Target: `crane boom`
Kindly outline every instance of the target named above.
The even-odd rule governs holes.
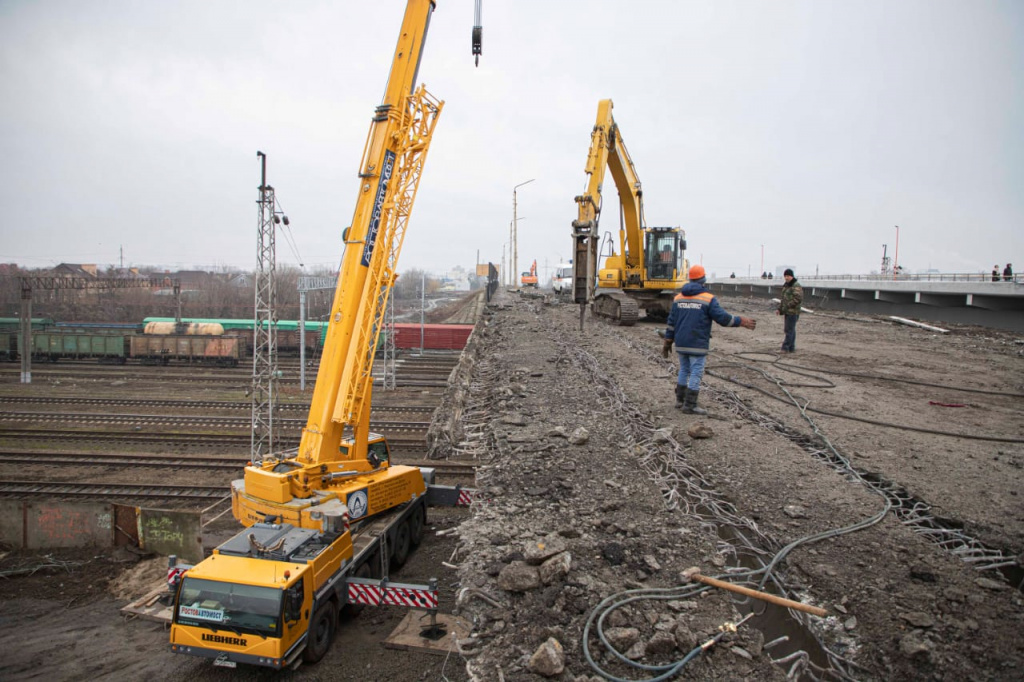
[[[316,527],[320,521],[310,519],[311,510],[329,500],[339,500],[352,509],[352,518],[379,513],[422,494],[424,485],[418,468],[391,466],[385,439],[369,432],[373,360],[387,302],[397,274],[397,262],[435,125],[443,105],[415,83],[429,23],[435,4],[434,0],[408,0],[383,102],[375,109],[359,169],[359,187],[351,225],[343,231],[344,253],[330,314],[328,329],[308,417],[297,452],[293,457],[266,461],[246,468],[244,480],[233,487],[235,516],[247,526],[271,515],[301,527]]]

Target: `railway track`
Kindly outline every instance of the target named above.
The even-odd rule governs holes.
[[[246,389],[250,384],[250,378],[245,376],[230,377],[188,374],[146,374],[130,372],[113,376],[118,380],[147,381],[164,384],[170,383],[231,385]],[[395,385],[399,387],[446,387],[448,372],[431,374],[402,375],[396,376]],[[70,372],[51,370],[32,370],[33,379],[44,379],[111,380],[111,374],[102,372]],[[14,370],[0,369],[0,380],[13,383],[20,381],[20,373]],[[283,384],[298,384],[300,380],[298,376],[284,376],[276,380]],[[383,378],[375,374],[374,385],[383,385]],[[306,380],[310,382],[315,381],[315,376]]]
[[[251,410],[251,402],[206,400],[169,400],[147,399],[106,398],[0,396],[0,405],[35,405],[56,406],[73,405],[91,407],[128,407],[183,410],[212,410],[245,411]],[[383,414],[431,414],[435,406],[398,405],[372,405],[372,412]],[[286,403],[278,401],[276,407],[277,411],[307,413],[309,409],[309,403]]]
[[[192,434],[170,433],[142,433],[134,431],[45,431],[33,429],[16,429],[0,427],[0,439],[9,439],[21,441],[66,441],[84,443],[146,444],[179,447],[194,447],[232,449],[237,453],[247,454],[251,445],[251,434]],[[409,450],[422,451],[425,447],[425,439],[421,437],[410,437],[399,434],[387,439],[392,452]],[[299,436],[297,431],[295,436],[279,438],[278,443],[281,449],[296,448],[299,444]]]
[[[9,451],[0,451],[0,464],[53,465],[67,465],[79,467],[110,466],[150,467],[172,469],[193,469],[237,471],[247,465],[247,458],[239,456],[194,456],[143,454],[106,454],[82,452],[72,453]],[[422,452],[411,452],[398,459],[392,460],[393,464],[434,468],[439,475],[456,476],[474,476],[476,469],[476,464],[426,460]]]
[[[203,486],[189,485],[185,486],[158,484],[123,484],[18,480],[2,480],[0,484],[0,497],[40,496],[55,497],[73,496],[93,499],[104,498],[136,498],[184,500],[215,500],[228,498],[231,492],[224,486]]]
[[[174,428],[236,429],[252,430],[252,417],[212,416],[150,415],[132,414],[74,413],[19,412],[0,412],[0,422],[33,423],[54,423],[64,425],[77,424],[90,425],[107,424],[121,426],[160,426]],[[370,428],[379,433],[425,433],[431,422],[378,421],[370,422]],[[300,432],[307,420],[280,418],[274,421],[278,428]]]

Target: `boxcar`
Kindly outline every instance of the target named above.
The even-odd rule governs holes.
[[[410,349],[423,347],[424,349],[453,350],[460,350],[464,348],[475,326],[473,325],[436,324],[396,323],[394,327],[395,331],[395,347],[399,349]]]

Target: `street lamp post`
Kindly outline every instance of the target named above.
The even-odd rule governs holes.
[[[508,246],[509,260],[508,258],[509,267],[504,270],[503,274],[507,285],[511,286],[513,282],[513,277],[508,273],[511,268],[512,254],[513,233],[515,222],[515,220],[510,221]],[[503,268],[504,266],[504,254],[503,256]],[[504,246],[503,248],[503,255],[504,253]]]
[[[765,272],[764,267],[764,244],[761,244],[761,265],[762,273],[764,273]]]
[[[893,263],[893,278],[895,280],[898,266],[898,257],[899,235],[899,226],[897,225],[895,226],[896,232],[896,240],[894,256]]]
[[[516,278],[515,272],[518,272],[518,238],[517,215],[517,189],[522,186],[534,181],[534,179],[530,179],[514,186],[513,193],[513,222],[512,229],[514,237],[512,243],[512,277]],[[518,287],[513,279],[513,287],[518,290]]]

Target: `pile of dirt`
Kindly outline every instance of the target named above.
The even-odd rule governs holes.
[[[168,560],[164,557],[151,557],[140,561],[122,572],[116,579],[111,581],[108,588],[109,593],[118,601],[127,602],[145,595],[157,587],[166,583]]]
[[[449,438],[436,437],[437,456],[477,459],[482,496],[461,528],[458,612],[474,623],[474,636],[459,645],[475,680],[645,678],[676,668],[685,679],[782,679],[788,673],[840,679],[1019,679],[1024,659],[1019,633],[1024,616],[1022,595],[1005,579],[1019,574],[1024,508],[1018,496],[1024,450],[1020,356],[1010,335],[962,328],[949,338],[851,317],[803,316],[793,370],[779,364],[780,324],[766,318],[755,333],[734,329],[717,331],[702,401],[712,414],[702,419],[673,409],[676,365],[660,356],[659,324],[622,328],[590,320],[580,333],[578,308],[544,298],[501,294],[489,308],[467,353],[472,371],[459,379],[458,427]],[[826,608],[825,618],[790,613],[686,583],[681,573],[693,565],[708,574]],[[909,499],[906,506],[952,532],[943,533],[909,522],[885,486]],[[927,402],[958,404],[959,390],[976,386],[969,412],[926,411]],[[682,664],[689,653],[753,611],[754,615],[703,653]],[[761,302],[726,300],[730,312],[765,317]],[[750,573],[789,547],[770,573]],[[814,404],[814,417],[799,408]]]

